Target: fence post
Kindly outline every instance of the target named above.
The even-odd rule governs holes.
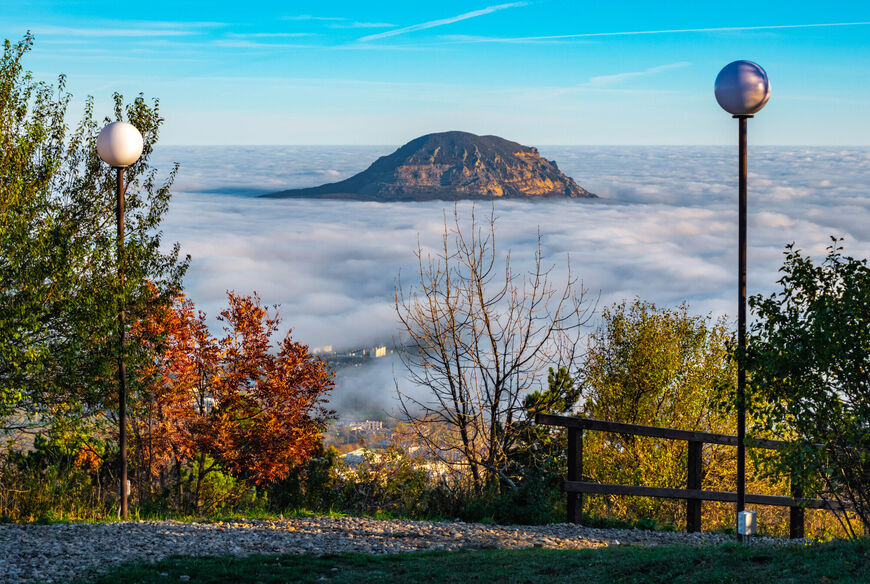
[[[789,537],[792,539],[799,539],[804,538],[805,534],[804,530],[805,508],[798,506],[790,506],[789,529]],[[798,500],[804,496],[803,490],[799,484],[797,478],[796,473],[792,472],[790,478],[791,488],[790,486],[791,497]]]
[[[695,489],[700,490],[702,485],[703,456],[702,458],[703,442],[692,441],[688,441],[687,472],[687,489]],[[686,499],[686,531],[689,533],[701,532],[702,504],[702,500]]]
[[[583,448],[584,434],[583,429],[578,429],[577,456],[577,472],[578,480],[582,480],[584,471],[583,466]],[[578,523],[582,522],[582,514],[584,506],[584,499],[585,495],[582,493],[578,493],[577,521]]]
[[[583,433],[582,429],[572,427],[568,429],[568,481],[574,481],[578,480],[582,477],[583,467]],[[567,492],[567,522],[576,524],[580,523],[582,519],[583,499],[583,493]]]

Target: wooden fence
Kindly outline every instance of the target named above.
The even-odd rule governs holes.
[[[703,464],[702,448],[704,444],[715,444],[737,446],[737,436],[613,422],[575,417],[542,414],[538,414],[535,419],[538,424],[563,427],[568,429],[568,475],[564,485],[567,497],[568,523],[579,523],[583,505],[583,494],[607,494],[679,499],[686,500],[686,532],[701,532],[701,501],[737,502],[736,492],[702,490]],[[686,441],[688,446],[686,489],[679,489],[589,482],[583,480],[583,430],[605,432]],[[836,501],[805,498],[794,484],[791,489],[791,497],[753,494],[745,494],[746,504],[781,506],[790,507],[789,533],[791,538],[804,538],[804,508],[812,508],[842,511],[845,507]],[[756,440],[752,446],[767,449],[778,449],[784,447],[785,442],[773,440]]]

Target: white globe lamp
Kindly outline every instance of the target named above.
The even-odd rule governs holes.
[[[126,168],[137,162],[142,153],[144,144],[142,135],[131,123],[117,121],[109,124],[102,129],[97,140],[97,151],[102,160],[114,168]]]

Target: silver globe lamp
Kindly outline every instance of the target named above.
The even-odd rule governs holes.
[[[728,64],[721,70],[716,79],[714,93],[720,106],[738,120],[739,162],[738,175],[739,179],[738,274],[738,354],[742,355],[738,362],[737,407],[738,420],[737,437],[738,458],[737,463],[737,492],[736,515],[738,526],[738,540],[743,541],[743,533],[740,529],[740,520],[745,507],[745,420],[746,402],[745,398],[746,372],[743,360],[746,344],[746,308],[747,286],[746,266],[747,252],[747,186],[748,164],[747,139],[747,120],[762,109],[770,99],[771,89],[769,79],[763,68],[751,61],[739,60]]]
[[[768,77],[763,68],[751,61],[740,60],[732,62],[724,67],[717,76],[715,83],[715,96],[720,106],[726,111],[736,116],[751,116],[761,110],[769,100],[771,89]]]
[[[124,278],[124,197],[125,193],[124,170],[138,161],[142,153],[144,144],[142,134],[131,124],[119,121],[111,123],[103,128],[97,139],[97,152],[101,159],[115,169],[117,174],[117,203],[116,207],[117,225],[117,255],[119,279],[123,288]],[[128,519],[128,501],[129,489],[127,477],[126,387],[126,378],[124,352],[125,348],[125,303],[123,299],[119,302],[118,323],[118,357],[119,424],[120,474],[119,488],[120,500],[120,514],[124,520]]]

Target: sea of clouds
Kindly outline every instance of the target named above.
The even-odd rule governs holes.
[[[178,241],[193,260],[185,283],[188,296],[212,317],[223,307],[227,289],[246,294],[256,290],[267,304],[277,304],[295,339],[316,347],[332,345],[336,348],[390,344],[399,331],[392,299],[400,270],[403,283],[413,284],[418,237],[425,249],[439,245],[446,215],[452,220],[452,202],[388,203],[317,200],[273,200],[256,198],[255,194],[338,181],[366,168],[376,157],[392,152],[394,147],[336,147],[162,147],[151,160],[161,169],[176,161],[182,165],[164,230],[166,243]],[[540,152],[600,199],[538,202],[498,201],[495,207],[498,250],[510,252],[515,269],[531,266],[540,229],[545,263],[554,265],[554,279],[565,281],[568,263],[600,306],[637,296],[667,307],[686,302],[697,314],[735,315],[737,295],[737,148],[715,147],[540,147]],[[844,237],[846,254],[870,257],[870,148],[761,147],[750,149],[748,285],[750,294],[775,292],[785,244],[792,242],[813,256],[823,256],[832,236]],[[394,376],[402,378],[401,364],[390,358],[338,373],[333,405],[343,414],[373,409],[393,410]],[[460,202],[459,214],[466,219],[473,204]],[[489,203],[477,204],[477,213],[488,218]]]

